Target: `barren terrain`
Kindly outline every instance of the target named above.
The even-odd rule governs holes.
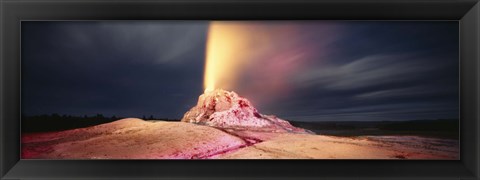
[[[230,129],[224,129],[182,122],[148,121],[132,118],[127,118],[110,123],[84,128],[55,132],[22,134],[22,158],[27,159],[458,159],[458,141],[414,136],[367,136],[343,137],[307,134],[277,132],[245,131]]]

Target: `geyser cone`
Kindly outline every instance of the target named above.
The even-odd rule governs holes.
[[[251,130],[257,131],[280,132],[307,133],[313,133],[310,131],[292,126],[289,122],[270,115],[263,115],[258,112],[247,99],[240,97],[234,92],[217,89],[212,91],[207,91],[199,97],[197,105],[187,112],[182,119],[182,122],[186,122],[199,124],[228,129]]]

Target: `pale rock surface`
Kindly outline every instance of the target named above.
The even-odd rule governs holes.
[[[22,159],[29,159],[458,159],[458,144],[453,143],[452,147],[446,147],[444,140],[426,138],[411,136],[338,137],[297,133],[253,131],[218,128],[181,122],[149,121],[133,118],[129,118],[91,127],[64,131],[26,134],[22,134]]]
[[[162,121],[150,122],[134,118],[128,118],[109,123],[91,127],[50,133],[26,134],[22,136],[22,158],[33,159],[189,159],[204,158],[227,151],[245,146],[248,143],[238,137],[230,135],[220,130],[211,127],[179,122],[168,122]]]
[[[438,145],[432,146],[430,142],[435,142],[434,139],[411,136],[377,136],[341,137],[305,134],[297,134],[283,133],[265,141],[243,148],[231,152],[227,154],[222,154],[216,157],[222,159],[458,159],[458,147],[453,146],[450,148]],[[402,143],[391,143],[391,139],[396,139]],[[422,142],[421,146],[419,142]]]

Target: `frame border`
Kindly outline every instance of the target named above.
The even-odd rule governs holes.
[[[336,0],[208,0],[56,0],[0,0],[0,142],[0,179],[73,178],[116,178],[215,179],[233,178],[238,179],[300,179],[325,178],[348,179],[352,178],[379,179],[405,179],[409,178],[428,179],[479,179],[479,153],[480,149],[479,137],[480,85],[479,81],[480,61],[480,4],[478,0]],[[416,161],[388,160],[209,160],[201,161],[171,160],[20,160],[20,21],[25,20],[162,20],[160,19],[183,20],[330,20],[457,20],[460,25],[460,99],[461,131],[460,160],[447,161],[443,160],[420,160]]]

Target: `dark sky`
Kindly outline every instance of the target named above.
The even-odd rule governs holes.
[[[271,114],[294,121],[332,121],[397,120],[457,118],[459,113],[458,96],[458,45],[458,23],[453,21],[306,21],[280,22],[256,22],[251,26],[261,26],[271,32],[271,44],[288,49],[301,49],[303,54],[291,60],[301,65],[290,68],[286,71],[276,71],[286,58],[277,58],[288,53],[281,49],[276,55],[265,54],[262,61],[252,60],[254,66],[245,69],[238,87],[234,89],[239,95],[249,98],[262,114]],[[54,113],[74,115],[93,115],[100,113],[107,116],[138,117],[153,115],[159,118],[181,118],[185,112],[195,105],[199,95],[203,93],[203,81],[207,35],[209,22],[205,21],[134,21],[72,22],[24,22],[22,24],[22,113],[29,115],[49,114]],[[289,32],[286,38],[280,31],[275,24],[288,24]],[[278,82],[289,89],[286,91],[264,82]]]

